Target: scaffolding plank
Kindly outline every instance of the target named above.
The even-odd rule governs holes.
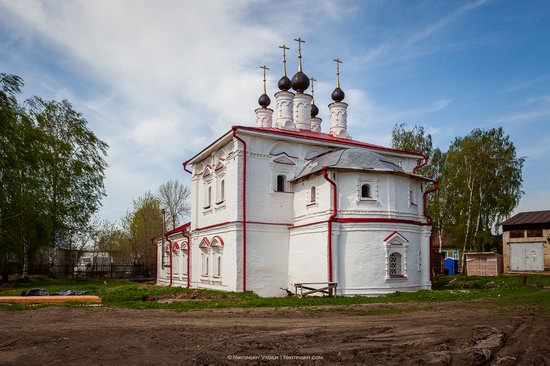
[[[93,295],[77,295],[73,296],[0,296],[0,303],[56,303],[77,302],[96,303],[100,303],[103,301],[100,297]]]

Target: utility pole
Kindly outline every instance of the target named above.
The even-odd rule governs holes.
[[[165,265],[165,233],[166,229],[165,225],[166,219],[165,221],[166,211],[167,210],[163,209],[161,210],[162,214],[162,239],[161,258],[161,268],[164,269]]]

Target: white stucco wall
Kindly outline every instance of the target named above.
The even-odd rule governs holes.
[[[178,242],[179,249],[174,248],[177,246],[173,245],[172,256],[172,282],[174,286],[187,286],[187,262],[186,258],[187,252],[186,247],[187,239],[183,236],[181,232],[178,232],[169,236],[165,241],[165,247],[170,245],[169,244],[168,238],[174,243]],[[169,285],[170,281],[170,269],[169,265],[170,261],[170,251],[165,251],[165,262],[168,266],[162,267],[162,254],[161,250],[162,246],[162,238],[158,238],[156,241],[157,257],[157,284],[165,285]]]
[[[288,256],[288,286],[293,292],[295,283],[312,282],[328,282],[327,231],[327,223],[322,223],[314,225],[300,228],[290,229]]]
[[[195,288],[200,288],[230,291],[240,291],[242,287],[240,274],[242,265],[241,258],[240,232],[241,232],[240,224],[228,224],[223,226],[205,230],[192,232],[191,277],[191,285]],[[221,250],[222,262],[220,277],[216,277],[214,271],[214,253],[217,249],[211,248],[203,249],[199,247],[201,242],[206,238],[210,243],[216,235],[223,240],[224,244]],[[210,258],[208,272],[208,276],[203,275],[203,267],[202,256],[203,250]]]
[[[345,295],[365,294],[370,295],[382,294],[397,291],[413,291],[430,288],[429,273],[429,229],[424,226],[396,224],[359,223],[340,224],[340,229],[334,234],[338,236],[336,247],[338,294]],[[399,252],[402,257],[403,278],[390,278],[388,258],[392,252]],[[409,241],[402,244],[389,244],[383,240],[395,230]],[[422,259],[419,267],[419,253]]]
[[[331,213],[332,200],[331,187],[320,172],[300,181],[290,182],[310,159],[321,153],[343,147],[313,140],[284,139],[278,136],[261,136],[239,131],[239,136],[247,142],[247,289],[264,296],[282,296],[286,294],[281,288],[293,289],[294,282],[328,282],[327,235],[327,220]],[[243,291],[242,181],[243,157],[242,144],[227,136],[193,163],[191,231],[191,287],[231,291]],[[341,295],[366,294],[378,294],[396,291],[410,291],[429,287],[429,226],[392,223],[333,223],[333,275]],[[336,181],[338,188],[338,218],[374,218],[399,219],[426,222],[422,212],[422,193],[426,184],[413,178],[379,173],[354,171],[329,171],[329,176]],[[211,267],[208,276],[203,276],[200,243],[205,238],[211,241],[216,235],[224,240],[221,278],[213,278]],[[387,277],[387,258],[391,250],[400,250],[406,260],[406,277],[397,279]],[[174,286],[188,286],[183,267],[186,263],[181,250],[173,262]],[[417,158],[396,155],[375,150],[410,172],[417,163]],[[402,247],[388,246],[382,240],[395,230],[408,240]],[[158,251],[159,284],[168,285],[169,268],[161,269],[160,245]],[[373,199],[363,200],[359,197],[362,183],[372,184]],[[287,177],[285,192],[276,192],[276,178],[280,173]],[[220,201],[220,181],[225,181],[224,200]],[[213,191],[210,207],[206,207],[209,185]],[[316,187],[316,199],[312,204],[310,195],[312,186]],[[423,258],[420,270],[418,264],[419,252]],[[412,188],[414,200],[411,205],[409,193]]]
[[[283,289],[287,288],[288,268],[288,253],[289,231],[287,226],[259,224],[249,224],[247,229],[248,233],[247,246],[247,282],[248,286],[247,290],[252,291],[261,296],[283,296],[287,294]]]

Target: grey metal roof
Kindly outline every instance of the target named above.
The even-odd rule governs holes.
[[[294,179],[298,179],[304,177],[322,170],[323,167],[334,168],[340,168],[389,172],[403,172],[403,169],[396,164],[387,159],[381,155],[372,151],[360,148],[350,148],[330,152],[317,157],[311,160]]]

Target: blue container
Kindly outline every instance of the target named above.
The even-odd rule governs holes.
[[[458,260],[451,257],[449,257],[444,260],[444,268],[447,269],[447,273],[450,275],[453,275],[458,274]]]

